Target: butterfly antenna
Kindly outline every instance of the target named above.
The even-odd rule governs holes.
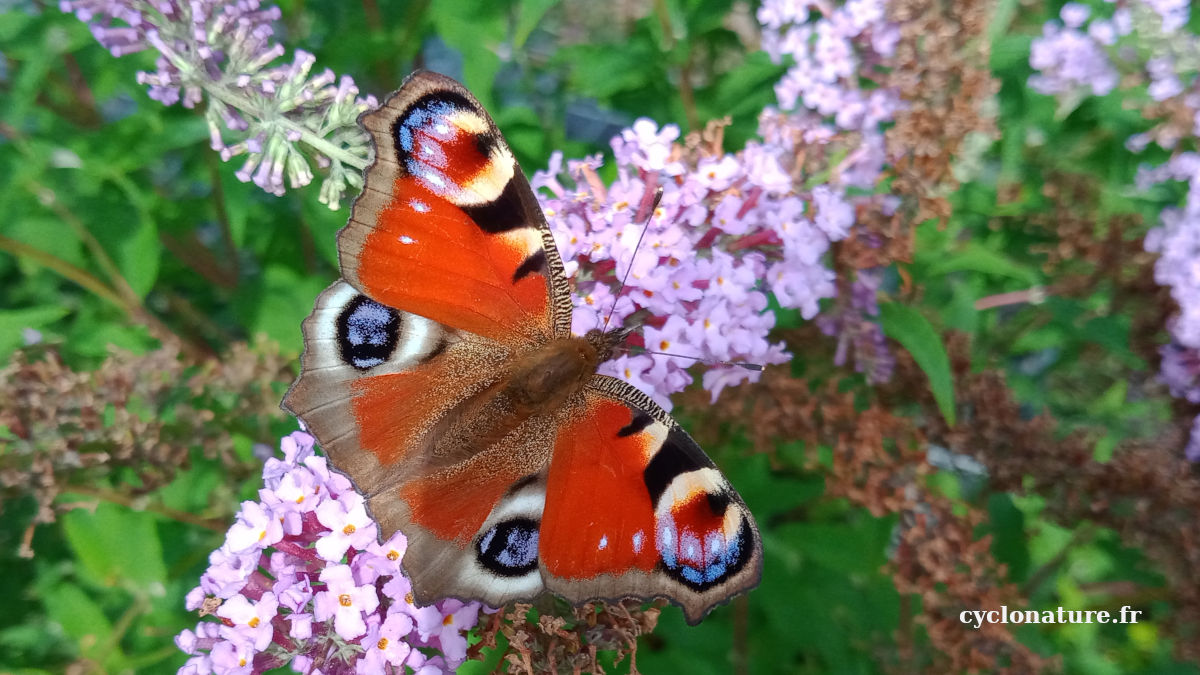
[[[617,303],[627,282],[628,277],[632,270],[635,259],[648,228],[649,220],[653,215],[663,197],[663,189],[660,185],[655,191],[651,202],[647,209],[645,198],[639,210],[639,215],[645,214],[644,226],[632,252],[628,267],[622,279],[619,287],[614,297],[613,303],[608,314],[605,319],[602,331],[606,332]]]
[[[637,354],[654,354],[694,360],[710,365],[718,365],[739,367],[750,371],[757,372],[763,371],[763,365],[745,362],[729,361],[711,361],[707,360],[702,357],[651,350],[635,346],[633,347],[620,347],[619,350],[629,352],[635,349]]]

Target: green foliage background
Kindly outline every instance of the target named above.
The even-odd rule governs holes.
[[[315,188],[273,197],[233,177],[239,163],[222,164],[208,148],[203,120],[195,112],[150,101],[134,74],[153,65],[149,52],[115,60],[93,40],[84,24],[41,3],[16,2],[0,13],[0,244],[0,354],[7,358],[33,328],[76,370],[96,369],[113,346],[139,353],[156,348],[145,314],[214,351],[263,333],[291,358],[300,352],[299,325],[319,291],[337,276],[334,234],[347,217],[317,203]],[[1097,218],[1134,213],[1153,224],[1159,207],[1179,197],[1165,189],[1138,195],[1129,189],[1139,161],[1120,142],[1147,124],[1115,96],[1090,101],[1066,115],[1027,87],[1029,42],[1058,5],[999,3],[991,30],[994,75],[1001,80],[998,141],[984,154],[984,170],[952,196],[955,214],[945,228],[923,225],[909,273],[922,292],[917,305],[890,305],[883,315],[886,330],[924,369],[945,418],[956,415],[943,335],[953,329],[972,337],[972,368],[1002,368],[1028,411],[1048,411],[1067,430],[1082,426],[1097,431],[1096,454],[1102,460],[1122,440],[1144,437],[1175,419],[1164,390],[1131,397],[1131,383],[1151,380],[1157,367],[1131,350],[1131,318],[1111,303],[1112,289],[1099,284],[1084,299],[1064,298],[1002,312],[977,312],[973,303],[986,295],[1053,284],[1035,247],[1048,239],[1021,223],[1052,207],[1040,188],[1053,171],[1088,175],[1099,185]],[[555,148],[572,157],[605,150],[608,137],[641,115],[685,128],[730,115],[725,147],[735,149],[755,134],[757,113],[775,100],[771,86],[782,73],[727,18],[748,9],[732,0],[660,0],[641,18],[622,19],[602,2],[314,2],[282,1],[285,45],[315,52],[319,66],[353,76],[362,90],[384,95],[417,63],[462,78],[492,113],[528,173],[544,165]],[[86,505],[34,530],[32,559],[15,556],[36,507],[31,497],[6,501],[0,532],[0,592],[9,610],[0,615],[0,672],[60,672],[71,662],[107,672],[169,672],[184,662],[171,637],[197,620],[182,607],[224,531],[241,499],[254,498],[259,479],[230,480],[226,465],[195,448],[190,463],[171,482],[136,500],[113,500],[140,478],[132,469],[105,476],[92,492],[60,497]],[[678,610],[668,609],[636,657],[643,673],[875,673],[894,661],[905,604],[885,567],[896,521],[827,497],[819,472],[774,469],[734,430],[725,445],[709,448],[764,525],[764,582],[743,604],[721,607],[699,627],[686,627]],[[1200,668],[1175,661],[1159,623],[1172,612],[1171,589],[1143,554],[1106,529],[1079,522],[1065,527],[1042,518],[1039,498],[993,493],[985,497],[993,552],[1037,609],[1104,607],[1092,587],[1135,582],[1150,620],[1131,626],[1026,626],[1016,631],[1024,643],[1077,673],[1196,673]],[[213,423],[232,438],[239,461],[251,463],[253,443],[273,444],[295,424],[281,415],[252,421],[218,417]],[[132,295],[113,297],[89,281],[112,279],[93,247],[106,251]],[[690,106],[676,85],[683,67],[699,74]],[[963,504],[975,499],[949,474],[934,478]],[[226,411],[229,402],[181,394],[192,405]],[[147,417],[171,416],[176,401],[144,408]],[[800,317],[784,312],[780,328],[798,326]],[[1001,185],[1015,186],[1016,198],[998,199]],[[281,397],[287,376],[271,384]],[[733,613],[748,613],[736,631]]]

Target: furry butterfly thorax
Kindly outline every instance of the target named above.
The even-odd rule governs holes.
[[[338,243],[342,278],[323,291],[302,327],[305,343],[300,375],[284,399],[284,407],[302,420],[337,468],[355,482],[385,538],[401,530],[409,541],[402,563],[419,604],[450,596],[497,606],[551,592],[573,602],[663,597],[681,605],[689,622],[696,623],[714,606],[756,585],[761,574],[761,543],[754,519],[736,491],[690,436],[650,397],[623,381],[596,372],[628,335],[628,329],[571,334],[572,293],[553,237],[527,180],[492,119],[463,85],[435,73],[417,72],[379,108],[359,118],[375,146],[375,157]]]

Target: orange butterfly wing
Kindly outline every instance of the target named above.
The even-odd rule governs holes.
[[[628,383],[598,374],[583,396],[582,406],[571,414],[558,430],[546,484],[546,497],[539,538],[541,562],[548,589],[575,601],[663,596],[681,605],[689,622],[697,623],[712,607],[757,584],[761,574],[761,542],[754,520],[738,494],[695,442],[657,404]]]
[[[448,77],[426,72],[414,75],[383,106],[359,119],[372,136],[376,152],[375,162],[367,171],[364,191],[355,204],[349,223],[338,235],[342,274],[349,283],[379,303],[429,318],[446,326],[511,345],[523,345],[569,334],[570,294],[553,238],[524,176],[492,120],[466,89]]]

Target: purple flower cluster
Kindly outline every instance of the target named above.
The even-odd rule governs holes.
[[[191,656],[180,673],[251,674],[289,665],[296,673],[413,672],[423,675],[451,672],[466,659],[466,632],[475,625],[482,605],[449,599],[427,608],[414,605],[410,583],[399,567],[407,543],[399,531],[381,545],[377,539],[377,527],[366,512],[364,501],[344,476],[329,469],[325,459],[313,453],[314,438],[300,431],[282,438],[283,459],[267,459],[259,502],[245,501],[222,546],[211,554],[209,567],[187,599],[188,609],[214,615],[220,621],[205,621],[175,637],[177,646]]]
[[[1040,93],[1074,98],[1089,93],[1096,95],[1106,95],[1118,85],[1119,75],[1109,58],[1107,49],[1115,44],[1119,36],[1128,35],[1132,29],[1131,13],[1126,7],[1116,11],[1112,19],[1095,19],[1086,26],[1091,11],[1087,6],[1074,2],[1065,4],[1060,12],[1061,23],[1052,21],[1044,25],[1042,36],[1034,40],[1031,46],[1030,64],[1038,72],[1029,79],[1029,86]]]
[[[278,7],[263,8],[258,0],[60,0],[61,9],[88,23],[96,39],[116,57],[150,49],[158,53],[155,72],[139,72],[139,82],[149,86],[149,96],[167,105],[178,103],[190,108],[207,99],[205,115],[209,126],[212,146],[226,160],[241,155],[248,157],[236,176],[274,194],[283,194],[285,174],[293,188],[307,185],[313,177],[309,158],[298,144],[303,144],[327,175],[319,198],[335,209],[348,186],[361,187],[361,171],[367,164],[369,152],[368,137],[355,125],[358,114],[378,105],[373,97],[362,98],[350,77],[339,79],[328,69],[310,78],[315,56],[298,50],[291,64],[270,67],[285,51],[273,38],[272,23],[281,17]],[[237,140],[227,144],[222,127]]]
[[[775,62],[793,61],[782,80],[775,87],[780,110],[791,114],[768,111],[763,136],[792,150],[796,143],[841,145],[852,131],[856,139],[843,148],[848,154],[832,168],[831,184],[839,189],[850,186],[873,190],[886,160],[884,128],[903,104],[895,92],[885,87],[864,88],[861,83],[881,73],[901,36],[897,25],[887,20],[885,0],[849,0],[841,4],[819,0],[767,0],[757,12],[763,28],[763,47]]]
[[[705,157],[691,168],[673,158],[673,144],[680,131],[672,125],[661,128],[644,118],[612,141],[619,173],[612,185],[604,186],[597,177],[598,157],[566,163],[573,181],[563,182],[561,153],[555,153],[548,172],[538,172],[533,179],[569,274],[576,282],[574,330],[579,333],[605,325],[618,328],[633,319],[643,324],[644,347],[652,353],[623,354],[602,366],[601,371],[629,381],[669,408],[669,396],[693,382],[688,370],[699,359],[708,363],[733,361],[763,364],[780,363],[789,359],[781,344],[772,344],[766,337],[774,322],[760,278],[786,306],[800,307],[809,318],[817,312],[817,300],[832,293],[832,276],[819,262],[827,242],[815,226],[801,217],[799,202],[785,202],[791,182],[768,150],[753,143],[740,155]],[[703,376],[704,386],[716,397],[724,387],[758,377],[754,371],[728,366],[710,368]],[[663,189],[662,202],[651,212],[654,192]],[[623,278],[628,280],[619,299],[613,297]]]
[[[1089,93],[1102,96],[1118,86],[1145,86],[1146,94],[1158,107],[1146,109],[1156,116],[1154,127],[1129,138],[1124,145],[1133,152],[1140,152],[1152,143],[1173,153],[1168,161],[1155,167],[1142,166],[1136,184],[1142,191],[1165,182],[1185,182],[1188,188],[1184,205],[1162,208],[1159,225],[1145,237],[1146,250],[1160,255],[1155,268],[1156,281],[1170,290],[1180,309],[1168,326],[1173,342],[1162,349],[1162,376],[1173,395],[1200,404],[1200,154],[1179,147],[1182,140],[1200,138],[1200,38],[1184,29],[1190,18],[1190,3],[1185,0],[1131,0],[1116,7],[1109,18],[1096,17],[1087,6],[1069,2],[1060,12],[1061,23],[1048,22],[1043,35],[1032,45],[1031,64],[1039,72],[1030,79],[1031,86],[1041,92],[1056,95],[1071,108]],[[1196,419],[1187,452],[1189,459],[1200,462],[1200,417]],[[1158,119],[1164,108],[1172,111],[1165,119]],[[1117,71],[1129,76],[1122,80]]]
[[[791,356],[766,338],[775,318],[767,309],[769,291],[783,308],[797,308],[806,320],[817,316],[820,300],[836,296],[835,275],[823,262],[831,243],[849,236],[859,207],[894,208],[886,196],[874,195],[849,196],[846,189],[874,189],[886,159],[884,128],[901,104],[893,91],[860,86],[893,51],[900,33],[885,19],[883,0],[850,0],[842,4],[803,0],[768,0],[759,11],[764,47],[776,61],[791,57],[793,64],[775,90],[782,110],[764,110],[760,141],[751,142],[735,154],[710,154],[685,163],[675,143],[680,129],[643,118],[612,140],[618,177],[607,187],[597,178],[598,156],[564,163],[560,153],[533,181],[577,291],[574,327],[578,333],[606,324],[619,327],[631,319],[642,324],[646,353],[622,355],[602,367],[602,371],[629,381],[669,408],[669,396],[693,382],[687,369],[698,359],[704,363],[743,362],[770,364],[785,362]],[[880,276],[867,270],[855,284],[857,301],[848,302],[825,327],[846,334],[838,350],[844,362],[848,344],[854,344],[857,367],[879,382],[890,376],[891,364],[878,323],[875,296]],[[719,365],[704,372],[702,384],[716,398],[724,387],[758,378],[755,371]],[[826,166],[798,166],[807,147],[839,160]],[[651,214],[652,196],[662,188],[662,201]],[[811,181],[815,173],[829,173],[827,183]],[[624,279],[626,286],[619,298],[614,297]]]
[[[1029,84],[1035,91],[1059,97],[1072,107],[1088,94],[1101,96],[1113,91],[1120,83],[1120,71],[1137,73],[1146,84],[1146,92],[1154,101],[1163,101],[1185,93],[1185,80],[1194,80],[1200,54],[1196,37],[1182,29],[1190,18],[1189,0],[1131,0],[1117,5],[1109,17],[1094,15],[1091,8],[1078,2],[1069,2],[1060,9],[1060,21],[1049,21],[1043,28],[1043,35],[1031,44],[1030,65],[1038,72],[1030,78]],[[1149,138],[1139,136],[1130,140],[1131,144],[1144,147]],[[1177,139],[1156,138],[1162,147],[1172,147]]]
[[[824,334],[837,337],[838,343],[834,359],[835,365],[842,366],[848,361],[848,351],[854,350],[856,371],[865,374],[869,383],[878,384],[888,381],[894,369],[896,361],[886,345],[886,339],[877,318],[879,314],[878,293],[883,277],[883,269],[860,270],[851,286],[849,304],[840,311],[831,312],[817,318],[818,327]]]

